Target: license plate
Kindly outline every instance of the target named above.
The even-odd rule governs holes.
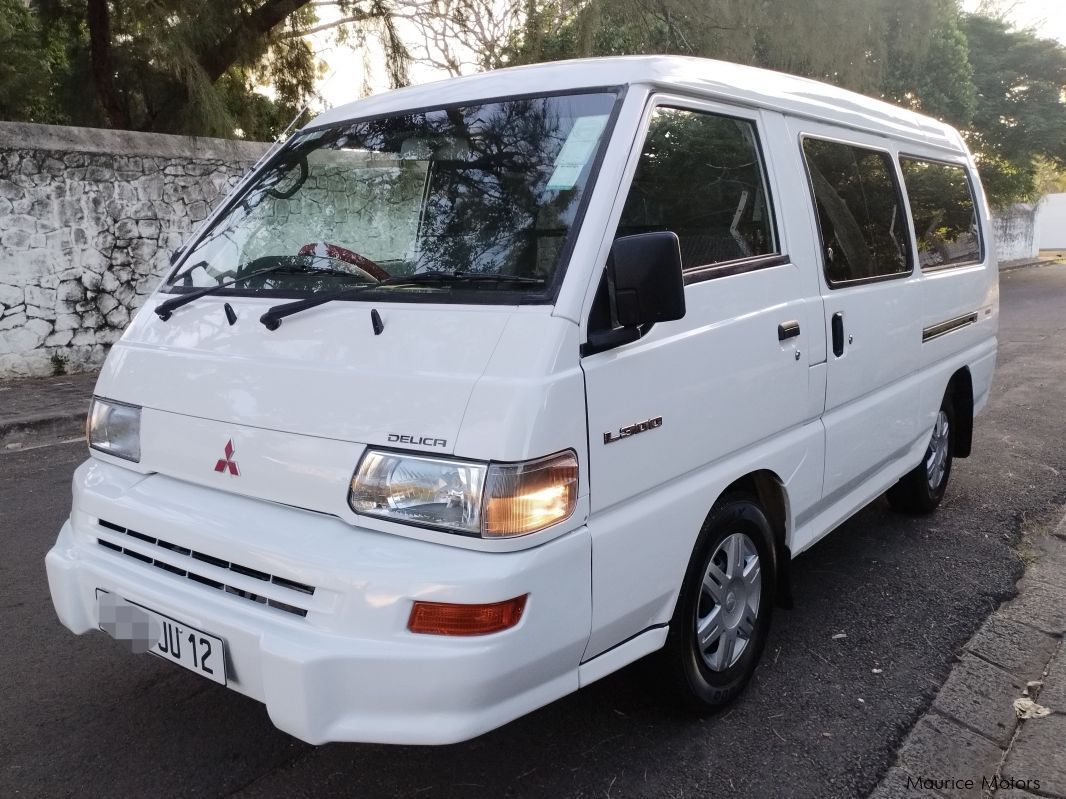
[[[147,652],[177,664],[222,685],[226,685],[224,645],[222,640],[189,625],[127,600],[102,589],[96,589],[98,609],[99,627],[113,638],[127,643],[134,652]]]

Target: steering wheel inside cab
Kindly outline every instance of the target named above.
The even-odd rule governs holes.
[[[353,267],[372,281],[379,282],[388,279],[391,275],[372,260],[349,249],[330,243],[323,243],[313,242],[304,245],[298,251],[297,255],[307,257],[322,257],[343,262]]]
[[[267,195],[277,199],[290,199],[304,183],[309,175],[309,168],[306,154],[297,154],[296,160],[285,163],[280,163],[274,167],[274,174],[267,179]]]

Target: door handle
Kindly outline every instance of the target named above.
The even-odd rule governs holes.
[[[844,337],[843,312],[836,312],[832,317],[831,321],[833,354],[837,357],[841,357],[844,352]]]
[[[796,337],[800,335],[800,325],[798,321],[792,320],[780,323],[778,327],[778,337],[779,341],[784,341],[790,338]]]

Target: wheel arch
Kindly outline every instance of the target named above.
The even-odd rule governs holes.
[[[735,480],[727,486],[718,499],[731,493],[747,493],[756,497],[766,514],[774,535],[775,551],[774,572],[775,570],[777,605],[790,609],[793,605],[791,586],[791,551],[788,545],[790,524],[790,511],[787,492],[780,477],[772,471],[763,469],[751,472]]]

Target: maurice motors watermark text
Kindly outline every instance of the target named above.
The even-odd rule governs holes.
[[[978,780],[971,778],[935,778],[908,776],[907,781],[907,789],[916,790],[940,791],[949,790],[973,790],[979,785],[984,790],[995,790],[1017,789],[1033,791],[1040,789],[1041,785],[1039,779],[1019,779],[1008,777],[995,776],[990,778],[982,777]]]

